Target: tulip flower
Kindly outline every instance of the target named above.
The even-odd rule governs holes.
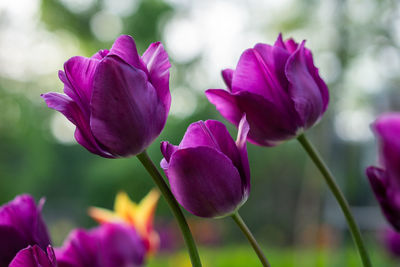
[[[48,106],[60,112],[76,126],[75,135],[77,142],[91,152],[106,158],[125,157],[143,152],[161,132],[165,124],[169,111],[171,99],[169,88],[169,71],[170,65],[167,54],[160,42],[151,44],[141,57],[138,53],[132,36],[122,35],[114,43],[110,50],[102,50],[89,58],[78,56],[73,57],[64,63],[64,71],[59,71],[59,77],[64,85],[64,94],[51,92],[42,95]]]
[[[6,266],[9,264],[19,251],[28,247],[38,245],[36,246],[46,252],[46,249],[51,243],[46,226],[43,221],[41,214],[41,211],[44,203],[44,199],[40,200],[38,206],[30,195],[20,195],[13,200],[0,207],[0,266]]]
[[[143,198],[139,204],[132,202],[127,194],[123,192],[118,193],[115,200],[114,211],[110,211],[105,209],[93,207],[89,209],[89,215],[98,222],[102,224],[118,222],[123,222],[129,225],[138,232],[142,239],[146,248],[147,253],[151,255],[151,254],[155,253],[159,246],[159,237],[153,226],[154,215],[160,194],[158,190],[153,189]]]
[[[400,258],[400,233],[388,228],[384,233],[383,239],[384,243],[385,246],[388,251],[393,257]]]
[[[83,230],[79,229],[72,231],[64,243],[63,247],[55,250],[58,267],[84,267],[88,266],[95,267],[111,267],[142,266],[144,260],[145,250],[143,243],[137,233],[129,226],[121,223],[103,225],[91,230]]]
[[[381,166],[377,167],[371,166],[367,168],[366,173],[369,179],[372,188],[383,212],[386,218],[393,227],[400,233],[400,164],[400,113],[391,113],[382,115],[373,123],[372,128],[378,140],[380,152],[380,160]]]
[[[305,40],[300,45],[291,39],[283,41],[280,34],[273,46],[259,43],[253,48],[245,50],[241,56],[235,70],[231,69],[222,70],[222,75],[228,90],[212,89],[206,91],[207,98],[228,121],[238,126],[243,113],[245,113],[250,127],[248,138],[250,142],[262,146],[274,146],[286,140],[296,137],[319,121],[327,108],[329,100],[329,93],[326,84],[320,77],[317,69],[314,65],[311,51],[305,47]]]
[[[167,142],[161,142],[161,151],[164,157],[161,164],[169,180],[171,190],[178,202],[186,209],[197,216],[206,217],[221,217],[231,215],[247,200],[250,189],[250,173],[246,147],[246,139],[249,128],[244,115],[239,124],[238,136],[236,142],[231,137],[224,124],[213,120],[201,121],[191,124],[178,147]]]
[[[57,263],[55,258],[54,251],[50,245],[47,249],[47,253],[42,250],[39,246],[35,245],[33,246],[29,246],[26,248],[19,251],[8,267],[57,267]]]

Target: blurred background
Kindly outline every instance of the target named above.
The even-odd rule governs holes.
[[[235,67],[242,51],[258,42],[273,43],[280,31],[285,38],[306,39],[308,47],[313,51],[315,63],[330,89],[331,99],[330,106],[322,121],[307,133],[331,167],[348,199],[363,232],[375,266],[399,266],[394,257],[385,251],[380,237],[386,225],[364,175],[365,166],[376,163],[376,145],[369,125],[379,113],[400,108],[400,2],[393,0],[282,0],[276,1],[238,0],[0,0],[0,203],[5,203],[21,193],[30,193],[38,199],[43,196],[47,199],[43,212],[55,245],[60,245],[67,234],[74,227],[91,227],[96,224],[87,216],[87,207],[94,206],[112,208],[115,195],[119,190],[126,190],[134,201],[139,201],[154,185],[136,158],[111,160],[92,155],[76,143],[73,137],[74,127],[60,114],[47,108],[39,94],[50,91],[63,91],[56,73],[67,59],[75,55],[90,56],[100,49],[109,48],[119,34],[131,34],[135,39],[141,54],[151,42],[162,41],[172,61],[170,88],[172,95],[172,106],[165,130],[148,150],[155,163],[160,161],[159,141],[166,140],[178,144],[190,122],[216,118],[226,123],[234,137],[237,131],[222,118],[204,96],[204,89],[225,87],[219,74],[222,68]],[[252,193],[240,212],[261,243],[274,266],[361,266],[346,227],[345,220],[320,175],[295,140],[273,148],[263,148],[248,144],[252,178]],[[242,235],[230,219],[210,220],[197,218],[188,214],[188,219],[201,248],[201,255],[205,266],[258,266],[258,260]],[[161,200],[156,213],[155,224],[162,238],[162,250],[149,262],[149,266],[188,266],[189,262],[178,231],[165,202]]]

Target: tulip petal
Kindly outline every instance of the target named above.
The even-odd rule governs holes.
[[[309,49],[305,48],[305,55],[308,69],[311,75],[318,86],[320,90],[323,104],[322,111],[323,114],[326,110],[328,106],[329,102],[329,92],[328,88],[326,84],[322,79],[319,74],[319,70],[315,66],[313,62],[313,57],[311,52]]]
[[[124,224],[114,224],[105,224],[88,231],[79,229],[72,232],[64,243],[63,247],[55,250],[58,264],[59,267],[84,267],[88,266],[99,267],[110,267],[141,266],[144,260],[145,251],[141,240],[134,229]]]
[[[164,157],[161,161],[160,165],[164,170],[168,168],[168,164],[170,160],[171,155],[178,149],[178,146],[173,145],[166,141],[162,141],[164,142],[161,142],[160,147],[161,152]]]
[[[18,251],[24,248],[29,244],[26,239],[18,230],[11,226],[0,225],[0,266],[7,266],[11,261]]]
[[[75,138],[79,144],[86,148],[90,152],[107,158],[111,158],[112,156],[99,147],[90,129],[90,127],[81,108],[68,96],[63,94],[50,92],[42,95],[42,97],[45,101],[48,107],[60,112],[77,127],[75,131]]]
[[[9,267],[56,267],[57,265],[54,258],[51,258],[55,255],[54,254],[48,255],[38,246],[34,245],[35,246],[30,246],[18,252],[15,257],[10,264]]]
[[[287,86],[287,82],[282,84],[279,82],[284,79],[281,77],[277,77],[277,74],[282,76],[279,72],[282,62],[288,58],[287,52],[279,47],[274,48],[273,46],[258,44],[255,48],[246,50],[241,56],[234,74],[232,84],[232,93],[244,92],[248,92],[262,96],[267,100],[271,102],[283,111],[291,109],[292,103],[287,91],[288,89],[283,86]],[[272,67],[273,64],[267,64],[267,62],[272,61],[277,63],[277,67]]]
[[[289,90],[290,95],[295,104],[295,108],[306,129],[310,127],[319,120],[323,113],[324,107],[323,97],[317,83],[314,80],[308,69],[307,64],[304,45],[304,40],[297,50],[289,58],[286,65],[286,76],[290,83]]]
[[[210,89],[206,90],[205,94],[207,98],[212,104],[216,106],[216,109],[220,112],[223,117],[236,126],[238,125],[240,121],[242,116],[242,112],[239,108],[235,97],[230,93],[224,90],[220,89]]]
[[[123,224],[115,224],[113,225],[104,225],[101,233],[103,246],[102,253],[100,254],[101,258],[102,266],[107,267],[111,267],[142,266],[144,261],[146,251],[144,246],[140,237],[134,229],[134,228],[127,226]]]
[[[243,169],[241,156],[237,147],[226,127],[223,123],[213,120],[208,120],[204,123],[212,137],[217,146],[214,148],[221,152],[229,158],[230,158],[232,162],[239,172],[241,177],[246,177],[246,173],[244,169]],[[246,185],[246,181],[243,181],[243,184]]]
[[[397,231],[400,231],[400,197],[397,191],[392,187],[388,186],[388,177],[387,173],[383,170],[379,168],[373,167],[368,167],[366,173],[368,178],[375,195],[385,216],[387,219]]]
[[[106,49],[102,50],[100,50],[91,57],[92,59],[96,59],[100,60],[104,58],[106,56],[107,56],[110,51]]]
[[[241,169],[243,173],[244,174],[240,176],[245,178],[243,185],[244,185],[244,191],[247,196],[249,195],[250,191],[250,168],[248,159],[247,148],[247,137],[250,130],[250,127],[246,119],[246,114],[244,114],[238,126],[238,133],[236,143],[240,155],[241,163]]]
[[[279,33],[279,34],[276,41],[275,40],[274,46],[276,46],[281,48],[287,50],[284,41],[283,43],[282,33]]]
[[[120,191],[117,195],[115,200],[114,207],[115,213],[117,214],[125,221],[132,224],[135,222],[135,218],[137,207],[137,205],[131,201],[127,193],[123,191]]]
[[[152,84],[155,88],[159,96],[165,107],[167,117],[170,108],[171,100],[171,96],[169,88],[169,80],[170,74],[169,69],[171,65],[169,61],[168,55],[163,46],[160,42],[152,43],[147,50],[146,50],[141,58],[146,65],[149,73],[149,79]]]
[[[229,158],[216,150],[209,147],[197,147],[193,148],[181,149],[175,152],[171,158],[168,170],[168,176],[172,191],[178,202],[186,209],[197,216],[204,217],[218,217],[227,215],[235,211],[238,206],[244,202],[242,191],[242,182],[238,171],[234,166]]]
[[[123,221],[121,217],[116,214],[116,213],[106,209],[94,207],[90,207],[88,211],[89,216],[99,223],[102,224],[102,223],[119,222]]]
[[[240,109],[245,113],[250,126],[249,141],[267,146],[273,146],[278,144],[295,136],[298,129],[298,125],[297,116],[288,114],[287,112],[284,112],[273,104],[260,96],[246,92],[241,92],[235,96]],[[261,109],[264,112],[260,112]]]
[[[368,177],[372,188],[375,194],[379,201],[380,200],[386,198],[386,186],[387,188],[386,179],[386,174],[384,170],[376,167],[372,166],[368,167],[366,171],[367,177]]]
[[[383,237],[385,245],[387,249],[394,257],[399,258],[400,256],[400,233],[395,231],[390,228],[387,228],[384,233],[384,235]]]
[[[298,43],[296,42],[291,38],[285,41],[283,41],[282,34],[280,33],[275,43],[274,42],[274,46],[277,46],[284,49],[290,53],[291,54],[296,51],[296,50],[298,47]]]
[[[231,91],[232,85],[232,83],[234,71],[233,69],[224,69],[222,72],[222,76],[224,81],[227,86],[229,91]]]
[[[113,55],[117,56],[123,60],[130,65],[143,71],[147,73],[147,69],[146,68],[141,60],[137,51],[136,45],[134,40],[131,36],[127,35],[120,35],[122,36],[118,37],[112,46],[108,55],[110,56]]]
[[[389,174],[390,178],[388,182],[390,186],[394,187],[398,190],[400,190],[400,168],[399,164],[400,160],[400,138],[399,140],[400,132],[400,113],[388,113],[383,115],[382,115],[373,123],[372,127],[378,138],[380,145],[380,157],[383,164],[386,170]]]
[[[55,252],[58,265],[58,267],[77,267],[92,266],[94,267],[101,266],[97,255],[100,253],[99,248],[99,240],[94,237],[91,231],[86,231],[82,229],[76,229],[69,234],[61,248],[55,248]]]
[[[253,49],[248,49],[244,51],[240,58],[236,68],[232,83],[232,93],[247,91],[265,97],[266,99],[270,99],[269,91],[270,92],[281,90],[280,89],[279,85],[275,85],[271,79],[271,76],[267,68],[258,52]]]
[[[91,118],[90,123],[91,129],[94,135],[111,153],[121,156],[135,155],[141,153],[160,133],[165,123],[166,111],[163,105],[160,105],[156,91],[152,85],[147,81],[146,76],[142,71],[136,69],[114,57],[106,57],[99,65],[94,82],[94,86],[91,103]]]
[[[140,235],[143,237],[146,249],[150,254],[154,253],[158,249],[160,242],[158,234],[153,230],[153,226],[154,216],[157,206],[160,195],[159,190],[153,189],[144,197],[138,205],[135,215],[136,223],[135,221],[136,228]]]
[[[248,140],[255,144],[263,146],[274,146],[285,140],[289,139],[295,136],[299,123],[296,114],[290,114],[287,110],[283,111],[279,109],[273,104],[261,96],[247,92],[242,92],[234,94],[221,90],[207,90],[206,95],[210,102],[214,104],[219,112],[229,121],[238,126],[244,112],[245,113],[250,126],[250,131],[248,136]]]
[[[192,123],[187,129],[182,140],[181,141],[179,145],[179,149],[187,148],[191,147],[206,146],[211,147],[217,150],[221,150],[219,144],[204,122],[205,121],[197,121],[199,122]]]
[[[287,103],[289,99],[287,93],[289,84],[286,78],[285,73],[285,66],[290,54],[289,52],[282,48],[277,46],[272,46],[265,44],[260,43],[255,45],[254,49],[258,52],[262,59],[263,63],[267,68],[270,74],[270,78],[272,83],[274,87],[268,89],[269,94],[268,99],[272,100],[281,101],[286,101],[283,103]],[[282,90],[281,94],[275,94],[279,92],[271,91],[275,88]]]
[[[77,102],[85,114],[89,114],[89,105],[91,97],[93,85],[93,80],[97,67],[99,63],[99,60],[92,58],[87,58],[79,56],[75,56],[68,60],[64,65],[65,75],[69,83],[66,83],[65,78],[62,77],[62,72],[59,72],[60,79],[64,82],[65,86],[63,91],[76,102]]]

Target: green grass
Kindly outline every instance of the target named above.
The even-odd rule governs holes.
[[[339,250],[320,250],[304,249],[300,250],[288,249],[264,249],[272,267],[355,267],[362,266],[358,255],[352,247]],[[256,255],[251,248],[244,246],[232,246],[221,248],[200,248],[200,255],[204,267],[244,267],[261,266]],[[185,251],[180,251],[172,254],[158,254],[156,258],[149,260],[148,267],[191,267],[189,259]],[[371,250],[371,259],[374,267],[393,267],[400,266],[400,260],[396,261],[392,259],[381,250],[377,248]]]

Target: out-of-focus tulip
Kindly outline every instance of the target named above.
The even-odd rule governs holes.
[[[390,253],[393,257],[400,258],[400,233],[388,228],[384,233],[383,239],[385,246]]]
[[[20,195],[13,200],[0,207],[0,266],[7,266],[20,250],[27,248],[30,244],[32,246],[36,245],[44,251],[51,243],[46,226],[43,221],[41,214],[42,207],[44,203],[44,199],[41,200],[37,206],[32,196],[26,195]]]
[[[206,217],[222,217],[232,214],[247,200],[250,189],[250,173],[246,145],[246,139],[249,128],[244,115],[239,124],[238,136],[236,142],[231,137],[224,124],[215,120],[201,121],[191,124],[188,128],[179,146],[175,146],[166,142],[161,142],[161,151],[164,157],[161,164],[169,180],[172,192],[179,203],[186,209],[197,216]]]
[[[133,38],[123,34],[114,43],[110,50],[101,50],[90,58],[77,56],[70,59],[64,64],[64,71],[59,71],[59,78],[64,84],[64,94],[51,92],[42,95],[48,106],[60,112],[76,126],[75,137],[78,143],[94,154],[109,158],[124,157],[141,153],[148,147],[161,132],[165,124],[169,111],[171,99],[169,88],[169,71],[170,65],[167,53],[160,42],[151,44],[141,57],[139,56]]]
[[[263,146],[274,146],[284,141],[295,137],[318,122],[327,108],[329,100],[329,93],[326,84],[320,77],[317,69],[314,65],[311,51],[305,47],[305,40],[300,45],[291,39],[283,41],[280,34],[274,45],[256,44],[254,48],[248,49],[242,54],[235,70],[227,69],[222,72],[223,78],[229,90],[211,89],[206,91],[207,98],[228,121],[238,126],[243,113],[246,114],[250,129],[248,138],[250,142]]]
[[[367,168],[366,173],[369,179],[372,188],[384,214],[386,218],[396,230],[400,232],[400,154],[400,113],[391,113],[382,115],[373,123],[372,128],[378,140],[380,152],[380,159],[381,167],[377,167],[371,166]]]
[[[102,225],[92,230],[74,230],[64,243],[63,247],[55,250],[58,267],[112,267],[142,266],[145,254],[145,248],[141,239],[137,233],[128,225],[120,223]]]
[[[34,245],[35,246],[29,246],[26,248],[19,251],[8,267],[57,267],[57,264],[53,250],[50,245],[47,249],[47,253],[38,246]]]
[[[118,193],[115,200],[114,211],[93,207],[89,209],[89,215],[101,224],[117,222],[123,222],[129,225],[138,232],[143,240],[147,253],[152,254],[159,248],[159,236],[153,227],[154,215],[160,194],[158,190],[153,189],[143,198],[139,204],[132,202],[127,194],[123,192]]]

